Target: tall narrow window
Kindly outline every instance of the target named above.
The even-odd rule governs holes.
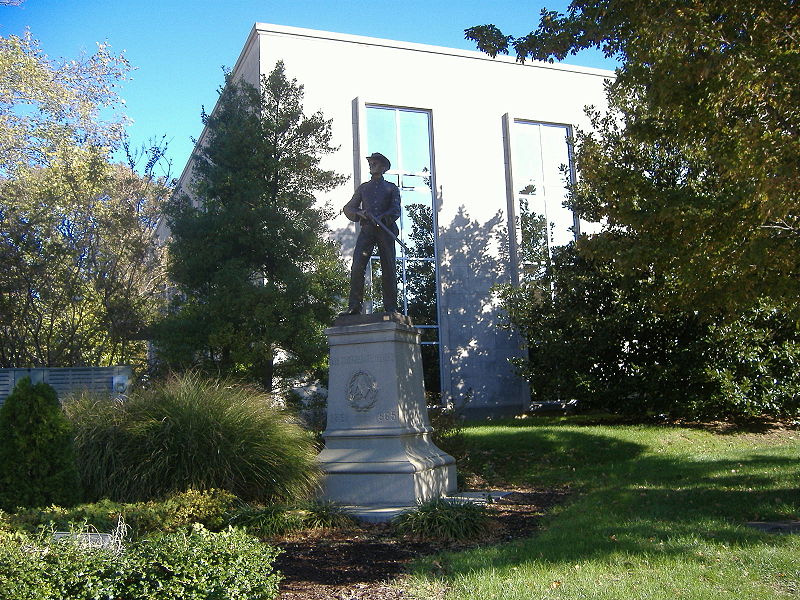
[[[567,195],[567,185],[574,180],[571,155],[571,127],[564,125],[550,124],[514,119],[510,124],[511,153],[513,176],[513,188],[517,206],[519,234],[518,255],[522,277],[530,276],[541,271],[547,263],[554,247],[566,244],[576,238],[579,225],[572,211],[564,205]]]
[[[377,152],[384,154],[391,162],[391,169],[383,176],[400,187],[402,210],[398,225],[401,239],[408,248],[408,253],[398,244],[397,251],[397,273],[400,308],[421,331],[423,367],[426,391],[433,394],[440,393],[438,309],[437,304],[436,265],[432,154],[430,113],[426,111],[366,105],[366,129],[367,155]],[[374,311],[381,311],[380,259],[373,255],[367,275],[372,278],[366,305]]]

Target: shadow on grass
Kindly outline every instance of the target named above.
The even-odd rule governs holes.
[[[477,570],[530,563],[569,564],[627,554],[644,558],[681,556],[689,561],[706,560],[696,553],[698,543],[743,548],[767,544],[778,548],[790,543],[787,536],[772,536],[743,526],[747,520],[797,519],[800,512],[800,488],[794,486],[800,478],[800,461],[788,451],[732,446],[720,436],[707,447],[692,439],[679,441],[685,446],[676,452],[655,444],[661,432],[644,427],[628,429],[617,437],[602,432],[611,429],[549,426],[478,426],[470,431],[471,450],[465,464],[493,485],[512,484],[539,487],[568,487],[578,492],[571,503],[558,510],[536,538],[446,558],[448,578]],[[680,435],[676,430],[663,429],[667,434]]]

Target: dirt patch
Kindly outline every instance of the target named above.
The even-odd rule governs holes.
[[[301,536],[289,537],[274,542],[285,551],[278,559],[276,566],[284,575],[278,600],[396,600],[405,597],[401,591],[390,585],[392,580],[403,573],[413,559],[448,549],[459,549],[504,542],[533,535],[537,530],[542,516],[566,498],[568,492],[559,490],[527,490],[519,489],[490,505],[492,522],[491,533],[479,542],[450,544],[392,537],[391,527],[387,525],[367,525],[350,529],[326,530],[305,533]]]

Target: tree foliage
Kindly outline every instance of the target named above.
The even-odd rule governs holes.
[[[23,36],[0,37],[0,177],[13,177],[19,170],[86,161],[86,154],[102,159],[123,140],[126,119],[121,112],[122,102],[116,88],[126,77],[131,67],[123,55],[113,54],[109,44],[99,42],[96,54],[81,57],[77,60],[53,61],[45,55],[29,31]]]
[[[4,267],[0,274],[0,367],[142,365],[146,354],[142,331],[155,318],[164,288],[163,252],[155,244],[154,232],[159,220],[161,201],[168,189],[163,181],[135,174],[129,167],[98,162],[90,166],[60,165],[37,170],[25,177],[0,182],[0,260]]]
[[[572,204],[584,219],[604,220],[607,235],[583,241],[586,251],[614,258],[621,267],[631,270],[651,266],[670,281],[671,302],[714,314],[719,309],[743,311],[764,295],[793,302],[800,291],[800,222],[798,214],[800,178],[800,7],[795,0],[713,0],[708,2],[623,0],[574,0],[564,15],[543,9],[538,29],[519,38],[508,36],[490,24],[468,29],[466,35],[492,55],[513,50],[519,59],[561,59],[582,49],[595,47],[622,63],[608,89],[609,112],[593,114],[594,131],[578,135],[577,165],[582,177],[572,193]]]
[[[154,236],[168,182],[153,172],[164,151],[157,143],[139,153],[131,152],[122,136],[123,117],[109,121],[100,117],[122,104],[114,89],[129,67],[123,57],[112,55],[107,45],[101,43],[96,54],[78,61],[54,62],[44,56],[31,36],[0,38],[0,263],[0,367],[144,364],[146,351],[141,332],[157,311],[163,289],[163,261]],[[122,147],[128,152],[128,165],[110,164],[111,151]],[[136,173],[138,158],[147,158],[143,176]]]
[[[326,237],[328,212],[316,206],[315,194],[340,185],[346,178],[320,167],[321,157],[332,152],[330,123],[319,113],[303,115],[303,87],[286,77],[282,62],[267,76],[263,76],[259,87],[228,77],[213,114],[202,116],[206,130],[195,154],[191,192],[174,196],[165,209],[171,235],[169,272],[176,289],[174,308],[156,331],[161,356],[173,367],[198,366],[212,371],[242,375],[271,390],[274,376],[298,373],[322,361],[326,350],[321,328],[331,322],[345,286],[344,270],[333,243]]]
[[[403,280],[402,273],[398,273],[398,281],[403,282],[403,291],[407,301],[407,313],[416,325],[429,325],[438,323],[436,280],[434,262],[428,259],[435,256],[433,218],[433,211],[429,205],[419,203],[406,205],[407,216],[411,225],[409,239],[412,243],[406,266],[405,280]],[[424,385],[426,393],[431,396],[430,401],[436,403],[441,392],[439,349],[438,344],[421,344],[421,351]],[[438,333],[434,330],[423,328],[421,342],[438,341]]]
[[[73,446],[71,428],[61,409],[56,393],[51,386],[40,382],[34,386],[27,377],[19,382],[0,408],[0,508],[11,510],[19,506],[38,507],[53,504],[71,505],[80,500],[80,487]]]
[[[672,417],[706,418],[774,416],[796,416],[800,411],[800,378],[796,366],[800,357],[800,330],[790,316],[764,301],[734,320],[700,318],[695,311],[675,309],[659,310],[651,302],[655,292],[662,293],[669,287],[650,270],[622,274],[612,262],[582,256],[572,244],[557,250],[543,274],[518,286],[501,287],[501,297],[514,326],[519,329],[527,343],[528,356],[516,362],[521,373],[530,383],[534,402],[578,400],[581,410],[595,409],[633,415],[666,414]]]

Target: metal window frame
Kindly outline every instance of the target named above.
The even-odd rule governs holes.
[[[353,155],[354,177],[354,190],[358,187],[363,179],[363,166],[367,148],[367,109],[371,107],[395,110],[397,120],[401,111],[424,113],[428,115],[428,134],[430,158],[431,198],[434,256],[426,259],[405,256],[405,252],[401,247],[399,260],[403,261],[403,288],[405,288],[406,261],[432,262],[434,266],[436,301],[436,325],[414,325],[419,329],[437,329],[437,342],[421,341],[421,345],[438,345],[440,388],[444,391],[445,384],[443,347],[441,334],[442,314],[440,266],[440,244],[438,220],[438,206],[439,200],[437,191],[434,110],[410,105],[356,97],[353,101],[353,136],[354,142]],[[401,173],[396,169],[391,169],[388,174],[420,176],[421,174]],[[402,299],[404,309],[407,314],[407,297]],[[371,278],[371,267],[367,269],[367,275]],[[396,119],[396,130],[399,131],[399,123]],[[370,264],[375,257],[370,257]],[[371,279],[367,283],[371,285]],[[401,219],[405,216],[401,214]]]
[[[519,124],[554,126],[565,128],[567,133],[566,140],[570,181],[573,186],[576,181],[576,171],[574,155],[574,128],[572,124],[521,117],[506,112],[502,119],[502,124],[506,178],[506,188],[507,206],[509,218],[510,255],[512,263],[512,280],[515,285],[519,285],[521,280],[520,276],[523,266],[520,260],[522,242],[519,197],[515,187],[513,158],[514,154],[514,125]],[[580,219],[572,210],[573,226],[573,235],[576,241],[580,233]],[[548,250],[550,245],[548,240]]]

